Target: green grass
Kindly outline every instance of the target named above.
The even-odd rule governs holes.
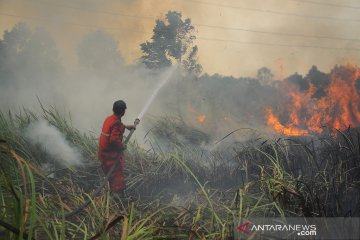
[[[45,107],[41,105],[43,111],[39,115],[25,109],[16,114],[0,112],[0,170],[0,232],[4,233],[8,239],[114,239],[220,239],[226,239],[233,236],[234,227],[241,223],[243,218],[270,216],[284,217],[293,216],[319,216],[324,217],[359,216],[360,193],[360,151],[359,144],[360,134],[358,130],[335,131],[330,135],[324,135],[310,138],[272,139],[260,138],[224,145],[220,142],[213,149],[206,145],[212,142],[211,137],[176,119],[165,118],[153,123],[153,127],[147,136],[149,147],[145,150],[134,141],[129,144],[126,154],[126,179],[127,185],[126,196],[120,200],[112,196],[105,188],[99,196],[95,197],[84,211],[68,219],[63,216],[85,202],[104,177],[97,160],[97,136],[91,133],[82,133],[73,127],[69,118],[63,115],[53,107]],[[79,149],[85,160],[81,166],[68,168],[57,164],[42,149],[28,141],[23,133],[29,124],[42,118],[63,133],[69,143]],[[44,163],[50,164],[53,177],[42,169]]]

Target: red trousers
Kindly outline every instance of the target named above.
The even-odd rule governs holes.
[[[117,167],[113,172],[109,179],[110,188],[112,192],[119,192],[125,189],[124,167],[125,160],[124,153],[121,153],[119,157],[114,159],[110,159],[102,160],[102,168],[105,174],[107,174],[115,162],[118,161],[120,162]]]

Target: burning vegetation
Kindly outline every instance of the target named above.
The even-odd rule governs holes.
[[[196,118],[199,123],[202,124],[205,122],[206,118],[206,116],[204,115],[198,115]]]
[[[104,176],[97,161],[97,143],[96,136],[89,134],[84,135],[74,128],[60,113],[53,109],[44,109],[42,116],[26,110],[20,114],[0,114],[0,144],[1,188],[0,195],[3,207],[0,222],[3,236],[8,240],[18,235],[25,239],[30,235],[34,239],[54,239],[54,235],[62,239],[92,239],[121,236],[121,239],[164,238],[199,239],[233,239],[241,218],[249,218],[258,216],[279,217],[324,217],[359,216],[360,193],[359,188],[360,179],[359,146],[360,132],[352,129],[341,132],[336,138],[325,135],[320,139],[313,138],[267,139],[248,132],[252,137],[246,141],[226,143],[226,138],[215,145],[210,144],[213,140],[206,134],[177,119],[161,119],[153,123],[152,131],[147,134],[147,140],[152,147],[147,151],[135,142],[130,143],[127,150],[126,175],[127,188],[124,196],[119,197],[110,195],[107,187],[93,199],[88,207],[69,218],[64,216],[82,205],[101,183]],[[56,161],[44,149],[32,144],[28,137],[20,134],[30,126],[40,120],[66,137],[68,144],[77,148],[84,159],[82,165],[67,167]]]
[[[336,66],[328,75],[313,67],[305,77],[295,74],[282,81],[275,81],[269,68],[261,68],[256,78],[201,74],[203,68],[197,61],[198,46],[194,45],[195,31],[190,19],[183,20],[180,13],[169,11],[163,20],[157,20],[151,39],[139,45],[144,55],[139,59],[143,66],[125,66],[111,36],[99,30],[85,37],[79,48],[79,63],[87,74],[86,81],[65,81],[69,75],[64,74],[58,58],[50,54],[55,47],[50,40],[41,45],[39,33],[33,33],[23,24],[18,25],[0,41],[0,77],[4,99],[21,96],[27,100],[38,88],[51,95],[74,96],[81,105],[73,114],[81,113],[81,121],[90,116],[85,113],[85,108],[98,115],[106,106],[95,106],[95,98],[107,103],[103,96],[126,94],[132,85],[154,86],[153,81],[168,67],[176,64],[182,70],[173,74],[182,81],[159,84],[140,114],[142,119],[155,97],[161,99],[159,106],[168,116],[144,117],[147,132],[144,136],[145,145],[132,141],[127,145],[125,166],[126,188],[123,196],[112,195],[107,187],[99,188],[104,177],[97,157],[98,133],[81,131],[74,127],[66,114],[40,103],[40,114],[24,107],[20,112],[0,110],[0,238],[15,239],[233,239],[241,219],[256,217],[331,217],[360,216],[360,133],[357,128],[360,122],[359,104],[360,70],[356,65]],[[258,132],[269,129],[282,135],[275,139],[265,137]],[[19,94],[19,89],[6,86],[21,85],[24,94]],[[130,94],[138,101],[148,91],[143,94]],[[75,211],[86,202],[91,203],[81,211]],[[149,82],[137,80],[136,74],[141,76]],[[37,48],[36,56],[28,53]],[[80,70],[71,80],[83,74]],[[21,63],[30,63],[24,68],[20,68]],[[325,131],[324,126],[337,132]],[[81,100],[81,91],[87,96]],[[127,80],[117,78],[123,74]],[[21,41],[11,41],[18,36]],[[70,88],[62,87],[70,82]],[[128,112],[135,111],[130,106]]]
[[[279,87],[281,93],[285,94],[284,98],[286,98],[288,103],[274,110],[270,108],[266,109],[266,122],[275,132],[289,136],[300,136],[323,133],[326,126],[330,129],[344,130],[350,127],[358,127],[360,123],[360,104],[359,100],[360,88],[360,69],[356,66],[349,65],[345,66],[338,66],[333,69],[330,74],[325,74],[320,72],[314,67],[310,71],[307,77],[304,79],[299,76],[294,76],[287,79],[289,80]]]

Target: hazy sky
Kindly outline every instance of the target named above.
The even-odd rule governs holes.
[[[27,22],[32,27],[41,26],[48,30],[56,41],[62,60],[68,67],[76,66],[76,47],[80,40],[86,33],[100,28],[112,34],[119,44],[119,48],[128,63],[134,62],[141,54],[139,44],[150,39],[156,18],[163,18],[167,11],[174,10],[182,12],[183,17],[189,17],[196,27],[198,39],[196,43],[199,47],[199,60],[203,67],[204,71],[210,74],[219,73],[223,75],[244,76],[255,76],[257,69],[266,66],[270,68],[278,79],[295,72],[305,74],[312,65],[317,65],[321,71],[329,71],[335,64],[354,63],[358,64],[360,52],[360,2],[356,0],[226,0],[126,0],[65,0],[61,1],[49,0],[0,0],[0,32],[11,28],[19,21]]]

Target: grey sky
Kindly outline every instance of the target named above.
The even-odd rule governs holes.
[[[223,75],[244,76],[255,76],[257,69],[266,66],[272,70],[276,78],[282,78],[294,72],[305,74],[312,65],[317,65],[321,71],[328,71],[336,64],[359,63],[360,44],[359,28],[360,22],[360,2],[355,0],[332,1],[308,0],[241,0],[236,1],[182,0],[132,0],[122,1],[108,0],[104,1],[86,0],[61,1],[47,0],[0,0],[0,31],[11,29],[14,24],[20,21],[26,22],[33,26],[42,26],[50,31],[58,46],[63,62],[70,67],[76,66],[76,47],[83,35],[100,27],[112,34],[119,43],[119,49],[129,64],[133,62],[140,56],[139,44],[150,39],[155,18],[163,17],[168,10],[182,11],[184,17],[191,18],[197,29],[199,52],[199,61],[203,65],[204,71],[211,74],[218,73]]]

